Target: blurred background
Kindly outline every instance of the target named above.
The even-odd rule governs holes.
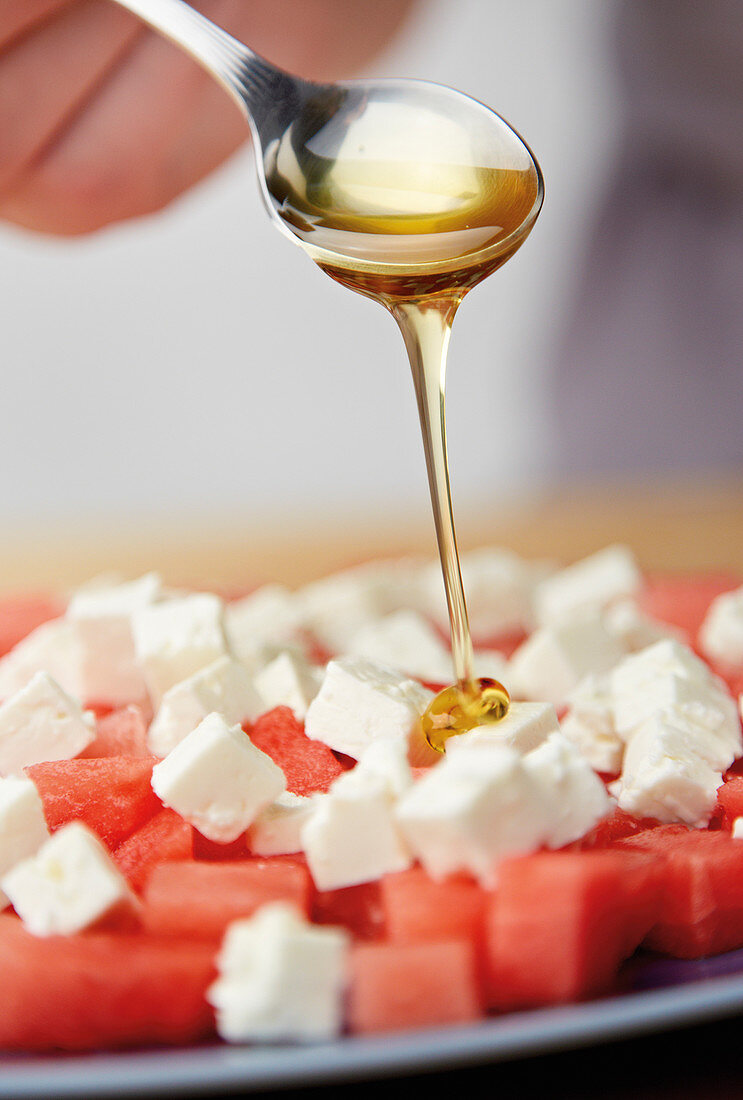
[[[334,284],[272,227],[260,203],[250,150],[245,148],[212,177],[163,212],[79,239],[54,240],[0,224],[0,351],[3,381],[0,503],[6,532],[176,525],[199,536],[226,523],[259,532],[329,523],[363,527],[430,524],[426,482],[412,386],[399,332],[384,310]],[[425,0],[367,73],[421,77],[456,86],[493,106],[523,134],[543,166],[546,202],[533,234],[514,259],[467,297],[455,324],[448,376],[448,425],[452,482],[464,540],[472,516],[481,527],[512,502],[543,498],[554,488],[600,477],[648,479],[710,469],[729,474],[738,458],[737,446],[708,447],[720,409],[700,414],[710,375],[680,387],[673,354],[653,345],[652,327],[611,306],[634,288],[641,307],[660,277],[652,262],[668,242],[647,240],[630,209],[626,246],[621,223],[607,225],[603,204],[626,154],[626,95],[620,94],[614,0]],[[676,60],[689,68],[684,26],[693,27],[693,3],[624,4],[624,74],[642,88],[653,68],[635,67],[635,32],[651,46],[668,26],[678,58],[663,45],[659,71],[674,78]],[[689,236],[688,266],[721,283],[725,319],[740,295],[734,269],[719,271],[713,254],[693,250],[710,239],[710,225],[695,231],[682,201],[667,228],[669,241]],[[596,263],[605,248],[643,255],[647,286],[628,280],[602,284],[601,263],[580,289],[586,263]],[[634,420],[632,410],[650,409],[655,392],[685,393],[669,424],[659,428],[652,411]],[[724,19],[719,23],[701,85],[725,74],[719,47],[731,38]],[[701,30],[720,12],[741,31],[736,4],[713,0]],[[741,373],[731,361],[727,416],[736,418]],[[670,304],[685,313],[694,307],[696,285],[686,277],[687,301],[673,290]],[[727,202],[725,231],[740,234],[740,203]],[[686,417],[695,421],[704,447],[690,449]],[[654,390],[646,366],[655,357],[665,371]],[[599,315],[605,336],[598,340],[581,319]],[[739,82],[734,48],[722,59]],[[665,182],[679,178],[671,156]],[[632,9],[647,9],[634,28]]]

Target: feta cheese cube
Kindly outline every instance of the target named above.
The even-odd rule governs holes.
[[[614,545],[603,549],[547,577],[536,586],[534,594],[534,604],[537,621],[541,626],[571,618],[586,611],[600,611],[619,598],[633,595],[641,588],[642,578],[633,554],[626,546]]]
[[[167,690],[148,731],[148,744],[152,753],[163,758],[192,731],[209,713],[218,712],[229,726],[256,719],[264,709],[263,703],[245,667],[229,655],[225,655]]]
[[[229,843],[237,839],[266,807],[276,800],[287,789],[284,774],[268,755],[255,747],[239,725],[229,726],[219,714],[211,713],[153,769],[152,787],[161,800],[188,821],[204,836],[219,843]]]
[[[362,627],[352,638],[346,652],[348,656],[358,657],[394,668],[410,677],[434,683],[448,683],[452,678],[452,655],[438,633],[420,614],[413,610],[404,609],[385,616]]]
[[[134,613],[132,622],[136,655],[143,669],[149,693],[154,706],[158,707],[165,692],[176,684],[228,653],[223,621],[223,601],[216,596],[206,593],[195,593],[166,600],[141,609]]]
[[[79,698],[83,698],[81,667],[81,657],[79,643],[73,624],[63,616],[42,624],[23,639],[8,653],[0,659],[0,699],[7,699],[26,686],[37,673],[46,672],[68,693]]]
[[[463,582],[467,595],[470,628],[474,637],[486,639],[505,634],[531,629],[534,624],[533,595],[536,584],[542,579],[549,568],[543,563],[527,562],[508,550],[496,547],[484,547],[462,554],[460,559]],[[436,562],[430,564],[423,580],[422,587],[428,597],[423,609],[443,630],[448,630],[449,622],[440,565]]]
[[[687,646],[675,639],[668,639],[659,641],[644,649],[626,656],[611,670],[610,689],[615,698],[627,698],[646,688],[664,675],[673,674],[704,686],[713,684],[719,687],[721,683],[712,673],[708,666]]]
[[[37,936],[71,935],[91,926],[113,911],[123,907],[135,907],[136,901],[126,881],[113,862],[105,847],[93,833],[80,822],[73,822],[61,828],[41,845],[35,855],[17,864],[1,878],[1,885],[27,929]]]
[[[699,631],[699,645],[705,656],[723,666],[730,668],[743,664],[743,587],[716,597],[711,604]]]
[[[672,713],[664,712],[651,716],[637,728],[626,747],[622,775],[612,788],[616,794],[619,807],[634,816],[654,818],[664,823],[681,822],[694,826],[702,826],[707,823],[716,803],[717,791],[723,780],[721,772],[709,763],[698,750],[698,741],[694,730]]]
[[[509,673],[514,695],[531,699],[537,699],[561,704],[587,674],[600,674],[614,667],[624,657],[624,651],[614,636],[609,632],[598,614],[586,614],[575,618],[539,628],[515,651],[510,662]]]
[[[524,763],[529,773],[543,788],[546,801],[555,809],[546,841],[550,848],[559,848],[582,837],[610,812],[614,805],[602,781],[576,747],[559,732],[551,734],[535,749],[525,757]]]
[[[33,855],[49,836],[41,799],[34,784],[30,779],[12,776],[0,779],[0,878],[20,861]],[[10,900],[0,890],[0,908],[7,906]]]
[[[342,658],[328,663],[320,691],[308,708],[305,725],[306,734],[312,739],[322,741],[331,748],[358,760],[370,743],[380,740],[400,740],[407,744],[419,725],[419,719],[433,695],[418,683],[403,677],[393,670],[358,658]]]
[[[336,779],[327,794],[315,796],[311,816],[301,830],[302,847],[316,887],[321,890],[331,890],[378,879],[384,874],[404,870],[410,866],[412,859],[395,822],[389,780],[372,769],[365,770],[359,766]]]
[[[490,745],[503,745],[514,749],[523,755],[530,752],[543,742],[552,733],[559,732],[559,725],[554,704],[535,702],[512,702],[506,715],[499,721],[493,724],[476,727],[462,734],[450,738],[446,745],[447,755],[474,747],[480,747]]]
[[[312,798],[295,794],[287,791],[259,813],[247,830],[247,846],[251,853],[258,856],[269,856],[302,852],[301,830],[310,817],[313,809]]]
[[[610,691],[607,675],[598,676],[590,675],[583,679],[567,697],[568,711],[560,723],[561,731],[579,750],[592,767],[598,772],[610,775],[618,773],[621,769],[624,747],[624,742],[617,733],[614,724],[613,697]]]
[[[69,695],[46,672],[38,672],[27,685],[0,706],[0,775],[20,774],[28,765],[40,762],[73,758],[85,749],[95,738],[95,724],[91,715],[83,712],[80,703]]]
[[[301,617],[299,604],[292,593],[285,585],[267,584],[244,597],[227,603],[224,612],[224,624],[230,650],[251,671],[257,671],[274,656],[277,650],[293,646],[300,648]]]
[[[66,610],[66,618],[71,623],[77,641],[79,656],[79,692],[82,699],[119,705],[146,699],[147,690],[143,672],[136,655],[132,627],[132,617],[139,609],[151,606],[162,596],[162,584],[158,574],[148,574],[134,581],[83,588],[73,595]]]
[[[706,724],[716,726],[724,736],[726,732],[731,743],[739,743],[740,724],[734,701],[714,685],[704,684],[675,673],[660,673],[655,679],[637,687],[632,694],[615,694],[613,701],[614,725],[617,733],[626,740],[638,725],[653,714],[666,709],[684,705],[694,706],[699,711],[701,720],[705,721],[701,711],[707,710]]]
[[[262,701],[264,711],[279,706],[288,706],[300,721],[304,720],[309,706],[319,691],[323,676],[323,670],[310,664],[301,654],[284,649],[263,668],[255,674],[254,681],[255,687]]]
[[[469,871],[486,886],[494,886],[497,876],[497,863],[504,858],[533,852],[545,842],[556,810],[525,766],[523,758],[515,750],[498,745],[443,755],[443,760],[414,784],[398,803],[396,813],[398,822],[409,848],[433,878],[439,879],[460,871]]]
[[[343,1022],[343,1000],[347,979],[347,959],[350,945],[348,936],[342,929],[315,926],[306,922],[289,906],[282,902],[263,906],[252,918],[233,922],[227,930],[217,962],[219,976],[207,992],[207,999],[216,1008],[218,1034],[228,1042],[313,1041],[335,1038],[340,1032]]]
[[[644,613],[632,597],[617,600],[604,610],[604,621],[607,627],[628,653],[639,651],[665,639],[674,639],[683,643],[689,641],[682,630],[652,619]]]

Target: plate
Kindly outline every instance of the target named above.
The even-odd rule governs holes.
[[[179,1088],[208,1095],[239,1087],[243,1091],[327,1084],[505,1060],[572,1049],[705,1022],[743,1012],[743,950],[710,959],[688,962],[655,959],[633,962],[624,974],[624,993],[581,1004],[509,1014],[471,1025],[372,1037],[350,1037],[331,1043],[306,1046],[231,1047],[218,1044],[191,1049],[57,1057],[7,1056],[0,1058],[0,1098],[41,1097],[126,1097],[146,1092],[153,1096],[171,1094]]]

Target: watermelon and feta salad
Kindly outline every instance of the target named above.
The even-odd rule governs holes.
[[[644,577],[628,547],[612,545],[568,566],[524,559],[497,547],[463,555],[477,674],[507,684],[513,700],[504,720],[452,737],[442,755],[425,743],[418,722],[434,692],[452,679],[438,564],[410,559],[362,564],[294,590],[271,583],[239,596],[170,588],[154,573],[134,579],[98,578],[64,596],[33,595],[0,599],[0,1049],[10,1051],[99,1050],[157,1044],[307,1042],[354,1034],[468,1024],[498,1013],[581,1000],[621,990],[629,959],[640,951],[689,960],[743,947],[743,754],[739,694],[743,688],[743,577]]]

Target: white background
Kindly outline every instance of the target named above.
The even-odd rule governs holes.
[[[123,515],[151,519],[230,515],[244,522],[279,515],[425,513],[427,493],[412,389],[399,333],[382,309],[332,283],[271,226],[260,202],[249,151],[164,214],[70,243],[0,228],[0,354],[2,362],[0,509],[6,527]],[[608,166],[616,127],[609,45],[610,0],[431,0],[375,68],[379,74],[418,76],[457,86],[495,107],[524,135],[541,162],[546,180],[546,204],[532,236],[512,261],[468,297],[455,324],[448,377],[449,444],[453,486],[460,507],[496,508],[499,500],[539,488],[549,474],[551,428],[540,385],[570,299],[572,279]]]

